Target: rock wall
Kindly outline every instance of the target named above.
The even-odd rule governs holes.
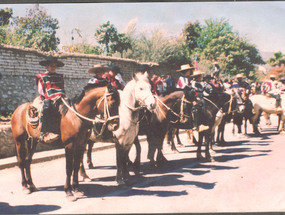
[[[46,53],[27,48],[16,47],[0,44],[0,71],[4,77],[0,81],[0,112],[13,112],[20,104],[32,101],[37,96],[37,92],[35,75],[39,73],[45,72],[45,68],[39,65],[39,61],[43,60],[51,53]],[[64,74],[65,84],[65,89],[68,97],[71,98],[78,94],[92,76],[86,71],[95,64],[102,63],[110,64],[113,63],[120,67],[125,81],[130,80],[133,72],[137,70],[140,63],[134,60],[120,58],[104,57],[95,55],[91,55],[68,53],[58,53],[54,55],[57,56],[64,62],[65,66],[57,69],[58,73]],[[7,157],[15,155],[15,147],[12,138],[11,130],[10,126],[0,126],[0,158]],[[152,67],[154,72],[158,74],[165,74],[171,71],[167,68],[155,64],[149,63]],[[37,151],[50,149],[50,147],[41,145],[42,146],[37,147]]]
[[[49,53],[40,52],[33,49],[16,47],[0,44],[0,71],[4,77],[0,81],[0,91],[1,111],[13,111],[16,107],[25,102],[31,101],[36,97],[37,93],[35,78],[35,75],[39,73],[45,72],[45,68],[39,65],[39,61],[44,60]],[[82,87],[84,87],[89,79],[93,76],[86,71],[93,66],[94,64],[103,63],[109,64],[114,63],[120,67],[125,81],[130,80],[133,72],[137,70],[140,63],[137,61],[128,59],[120,58],[104,57],[96,55],[92,55],[68,53],[58,53],[54,55],[57,56],[64,62],[65,66],[57,69],[57,72],[64,74],[65,82],[66,95],[71,98],[81,91]],[[159,74],[169,72],[164,68],[159,67],[157,64],[151,64],[154,72]]]

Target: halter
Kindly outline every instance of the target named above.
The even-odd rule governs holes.
[[[181,100],[180,113],[181,114],[178,114],[170,108],[163,102],[160,100],[158,96],[154,95],[154,96],[157,100],[158,101],[168,110],[166,111],[169,111],[179,118],[175,121],[169,121],[172,123],[178,123],[176,122],[181,121],[184,116],[188,118],[192,118],[191,117],[185,114],[184,113],[183,103],[186,103],[193,104],[185,98],[185,96],[184,94]],[[166,116],[162,110],[160,106],[158,106],[159,110],[164,117],[165,119],[166,117]]]
[[[151,93],[150,94],[146,96],[142,99],[139,99],[138,101],[138,105],[140,106],[136,107],[132,107],[127,104],[123,104],[132,111],[134,112],[141,109],[146,108],[146,105],[144,105],[144,101],[151,96],[153,96]]]
[[[230,103],[229,106],[229,108],[227,114],[232,113],[230,112],[235,112],[231,110],[231,108],[233,100],[233,96],[231,95],[229,96],[231,96],[230,100],[225,103],[224,105],[227,105],[225,104]],[[202,97],[209,102],[215,107],[219,110],[218,111],[222,110],[222,107],[220,108],[212,101],[209,99],[205,97]]]

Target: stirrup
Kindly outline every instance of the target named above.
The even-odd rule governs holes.
[[[49,144],[59,139],[60,137],[59,135],[51,132],[48,132],[40,136],[39,141],[42,142]]]

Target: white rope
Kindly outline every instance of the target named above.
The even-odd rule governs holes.
[[[78,116],[78,117],[91,122],[93,123],[98,122],[103,122],[104,124],[105,120],[101,120],[100,118],[96,117],[98,119],[91,119],[80,114],[76,111],[75,112],[74,108],[70,107],[67,103],[62,97],[61,99],[62,101],[66,107]],[[117,116],[109,117],[108,120],[112,120],[116,118],[119,118],[118,114]]]

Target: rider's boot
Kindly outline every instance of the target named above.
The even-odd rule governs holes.
[[[198,105],[194,105],[192,109],[193,117],[193,130],[196,131],[201,132],[209,129],[209,126],[208,126],[201,124],[201,117],[202,111],[201,113],[201,108],[200,104],[196,104]]]

